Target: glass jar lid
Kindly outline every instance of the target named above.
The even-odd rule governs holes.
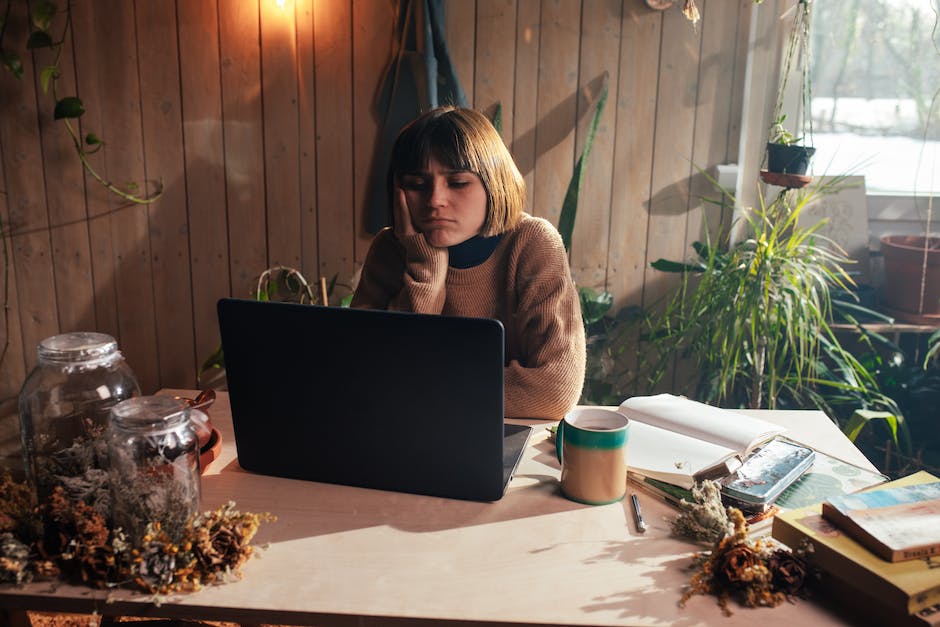
[[[116,404],[111,410],[111,424],[112,428],[128,432],[143,433],[141,432],[159,433],[179,428],[182,424],[188,426],[189,416],[189,408],[183,401],[169,396],[142,396],[127,399]]]
[[[43,364],[95,367],[105,366],[109,365],[121,357],[117,343],[113,337],[106,334],[94,332],[71,332],[48,337],[40,342],[37,349],[39,362]]]

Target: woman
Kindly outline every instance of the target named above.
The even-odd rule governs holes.
[[[500,319],[505,329],[505,416],[561,419],[580,397],[585,371],[585,340],[578,295],[572,280],[566,254],[560,235],[550,222],[524,213],[525,183],[497,131],[483,115],[470,109],[443,107],[420,116],[401,131],[393,148],[387,181],[393,225],[377,234],[368,253],[351,306],[449,315]]]

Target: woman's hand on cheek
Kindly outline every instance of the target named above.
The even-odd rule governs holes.
[[[414,235],[418,232],[414,226],[408,206],[407,199],[405,192],[401,187],[396,186],[394,196],[394,211],[395,225],[394,229],[396,237],[400,239]]]

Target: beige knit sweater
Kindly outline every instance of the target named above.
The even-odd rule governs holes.
[[[559,419],[579,400],[585,373],[585,337],[577,291],[572,280],[566,253],[560,235],[549,221],[525,214],[517,227],[505,233],[493,253],[480,265],[464,269],[448,267],[448,249],[431,247],[420,233],[399,242],[390,227],[377,234],[369,250],[352,303],[353,307],[389,309],[422,313],[494,318],[501,321],[505,329],[505,416]]]

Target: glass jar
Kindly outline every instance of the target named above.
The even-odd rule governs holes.
[[[198,443],[196,430],[190,418],[190,408],[181,400],[167,396],[142,396],[123,401],[112,408],[108,437],[114,526],[122,528],[132,543],[139,543],[150,523],[159,522],[162,528],[174,541],[181,538],[187,522],[198,512],[200,501],[200,476]]]
[[[111,409],[116,404],[139,393],[139,386],[135,376],[123,358],[113,337],[102,333],[86,332],[72,332],[46,338],[38,346],[38,363],[26,379],[19,393],[20,427],[26,475],[39,503],[43,503],[57,486],[63,487],[69,498],[92,505],[107,518],[110,512],[110,492],[108,482],[105,436]]]

